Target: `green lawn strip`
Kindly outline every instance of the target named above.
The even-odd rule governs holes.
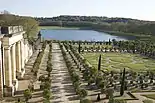
[[[143,103],[153,103],[153,101],[151,100],[144,100]]]
[[[131,63],[133,61],[129,58],[121,57],[113,57],[111,58],[110,59],[110,60],[115,62],[122,63]]]
[[[39,26],[39,30],[44,29],[50,29],[57,30],[66,29],[70,29],[77,30],[81,28],[76,27],[66,27],[54,26]]]
[[[155,100],[155,94],[147,94],[145,95],[141,95],[146,97],[148,98],[153,99]]]
[[[85,44],[87,45],[81,45],[82,48],[87,47],[93,47],[97,48],[98,47],[103,48],[108,47],[106,48],[111,48],[113,46],[111,45],[104,45],[106,44],[98,45],[89,45]],[[79,45],[75,44],[76,45],[72,45],[75,47],[79,47]]]
[[[131,89],[131,93],[137,93],[150,92],[155,92],[155,90],[143,90],[136,88],[132,90]]]
[[[124,66],[130,68],[132,70],[136,70],[141,71],[142,70],[146,70],[145,64],[139,64],[135,63],[137,64],[130,63],[126,63],[125,65],[124,63]]]

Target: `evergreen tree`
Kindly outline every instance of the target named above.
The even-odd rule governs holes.
[[[101,55],[100,53],[98,64],[98,71],[100,71],[101,67]]]
[[[79,54],[81,50],[81,46],[79,41],[78,53],[79,51]]]
[[[122,79],[121,84],[120,93],[121,97],[124,93],[125,85],[125,67],[124,69]]]

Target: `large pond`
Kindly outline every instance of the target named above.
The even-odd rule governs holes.
[[[122,40],[126,40],[128,39],[119,36],[115,36],[105,33],[92,30],[57,30],[47,29],[43,29],[45,30],[41,30],[42,37],[45,39],[60,40],[76,40],[74,41],[80,40],[85,41],[83,40],[92,41],[108,41],[109,39],[113,40],[111,39]]]

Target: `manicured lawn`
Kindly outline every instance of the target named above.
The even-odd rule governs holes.
[[[107,47],[107,49],[112,47],[112,45],[102,45],[104,44],[100,45],[86,45],[88,44],[84,45],[85,44],[81,45],[82,48],[87,47],[96,47],[94,48],[101,47],[99,48],[105,47],[103,48]],[[72,46],[78,47],[80,46],[76,44]]]
[[[144,100],[143,103],[153,103],[153,101],[149,100]]]
[[[51,29],[55,30],[68,29],[80,29],[77,27],[66,27],[54,26],[39,26],[39,30],[44,29]]]
[[[121,69],[125,68],[129,70],[138,71],[155,70],[155,60],[147,58],[137,54],[123,53],[110,53],[106,52],[108,53],[102,53],[102,63],[101,68],[104,69],[118,71]],[[93,65],[93,66],[97,68],[98,58],[100,54],[101,53],[84,53],[82,54],[89,62],[89,63]]]
[[[155,100],[155,94],[148,94],[146,95],[142,95],[148,98],[153,99]]]

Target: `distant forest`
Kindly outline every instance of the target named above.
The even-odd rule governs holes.
[[[89,29],[105,31],[115,31],[125,33],[146,34],[144,35],[155,35],[155,21],[147,21],[134,19],[128,18],[110,18],[106,17],[88,16],[67,16],[67,15],[55,17],[49,18],[36,18],[30,17],[20,16],[9,14],[0,14],[0,26],[18,25],[22,25],[23,26],[25,31],[26,31],[27,37],[35,37],[38,31],[38,25],[43,26],[54,26],[73,27],[79,27],[83,29]]]
[[[134,19],[128,18],[110,18],[106,17],[88,16],[72,16],[64,15],[62,16],[55,17],[49,18],[35,18],[40,24],[40,26],[56,26],[73,27],[80,27],[82,28],[93,29],[105,31],[114,31],[126,33],[146,34],[149,35],[155,35],[155,21],[147,21]]]

